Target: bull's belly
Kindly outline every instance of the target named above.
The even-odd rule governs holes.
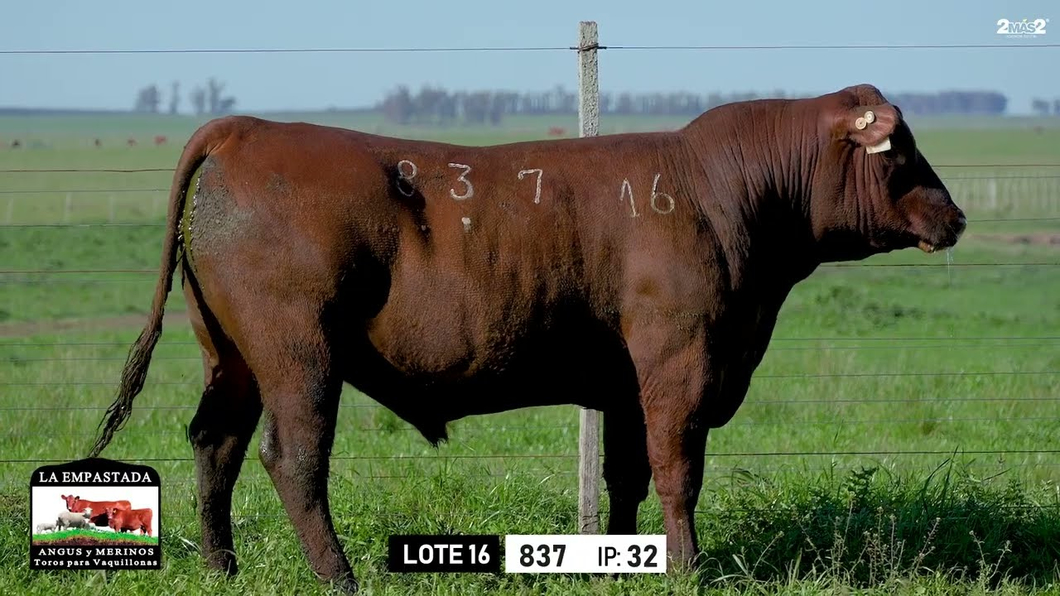
[[[452,267],[428,259],[406,257],[392,270],[386,299],[379,310],[366,322],[366,348],[403,378],[426,386],[470,384],[486,378],[503,377],[521,361],[547,359],[587,332],[595,336],[588,339],[594,343],[606,340],[600,329],[592,329],[592,324],[584,314],[558,312],[555,307],[537,305],[536,288],[473,279],[468,273],[454,273]]]
[[[633,364],[619,337],[590,319],[572,318],[545,324],[528,321],[518,326],[499,320],[478,328],[467,312],[444,318],[407,317],[375,320],[350,355],[344,380],[420,429],[428,439],[442,432],[446,422],[471,415],[487,414],[534,406],[572,404],[605,410],[624,400],[636,400],[637,386]]]

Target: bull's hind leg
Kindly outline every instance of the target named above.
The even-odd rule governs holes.
[[[627,407],[619,407],[605,412],[603,433],[605,457],[603,465],[603,473],[610,499],[610,510],[607,528],[608,534],[635,534],[637,530],[637,518],[639,506],[647,497],[651,474],[648,458],[643,409],[634,401]]]
[[[285,318],[284,337],[274,339],[269,346],[269,365],[266,370],[255,370],[266,411],[260,446],[260,458],[269,474],[300,540],[304,552],[313,570],[322,580],[335,583],[341,589],[351,592],[357,590],[357,584],[334,528],[328,500],[329,457],[333,443],[342,379],[334,372],[333,353],[316,323],[299,317]]]
[[[261,414],[261,402],[252,376],[242,357],[231,343],[222,335],[208,310],[196,308],[202,302],[194,283],[187,283],[185,287],[191,321],[203,352],[206,386],[197,411],[188,428],[188,437],[193,447],[198,488],[199,510],[204,556],[209,567],[233,574],[238,572],[232,534],[231,511],[233,489],[253,433]]]

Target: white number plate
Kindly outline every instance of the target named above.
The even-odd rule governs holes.
[[[666,535],[505,535],[505,573],[666,573]]]

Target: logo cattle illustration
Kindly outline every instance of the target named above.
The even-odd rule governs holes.
[[[108,525],[108,510],[115,507],[125,509],[131,508],[131,504],[129,500],[107,501],[92,501],[80,499],[80,496],[66,495],[60,495],[65,502],[69,512],[79,513],[88,510],[92,513],[90,520],[94,525],[104,527]]]
[[[92,526],[91,519],[91,513],[88,511],[76,512],[64,511],[59,513],[56,522],[56,527],[61,530],[67,528],[81,528],[88,529]]]
[[[147,324],[133,346],[91,456],[99,455],[130,416],[162,329],[164,305],[178,267],[205,370],[205,389],[188,431],[196,462],[203,553],[209,566],[236,574],[231,518],[232,491],[252,434],[263,417],[260,453],[315,574],[352,591],[358,586],[334,528],[327,498],[328,470],[341,386],[345,381],[386,406],[436,444],[447,437],[446,424],[455,419],[531,406],[575,404],[604,412],[604,474],[610,501],[609,533],[635,534],[638,509],[654,476],[673,568],[688,567],[699,553],[693,514],[702,483],[707,432],[728,423],[739,407],[770,340],[779,310],[791,289],[824,262],[849,261],[909,247],[931,252],[955,245],[967,220],[919,149],[901,111],[871,85],[858,85],[814,98],[736,102],[711,109],[676,131],[546,140],[482,147],[397,139],[337,128],[233,116],[207,122],[188,141],[174,173],[159,278]]]
[[[42,533],[55,531],[57,528],[57,524],[52,522],[43,522],[36,525],[35,533],[40,534]]]
[[[127,532],[140,531],[142,535],[151,535],[152,511],[150,508],[135,509],[124,509],[116,507],[112,507],[107,509],[106,513],[108,520],[109,527],[116,532]]]

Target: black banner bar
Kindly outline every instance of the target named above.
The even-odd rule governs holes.
[[[388,538],[388,568],[390,572],[463,572],[496,573],[501,570],[500,545],[500,535],[395,535]]]

